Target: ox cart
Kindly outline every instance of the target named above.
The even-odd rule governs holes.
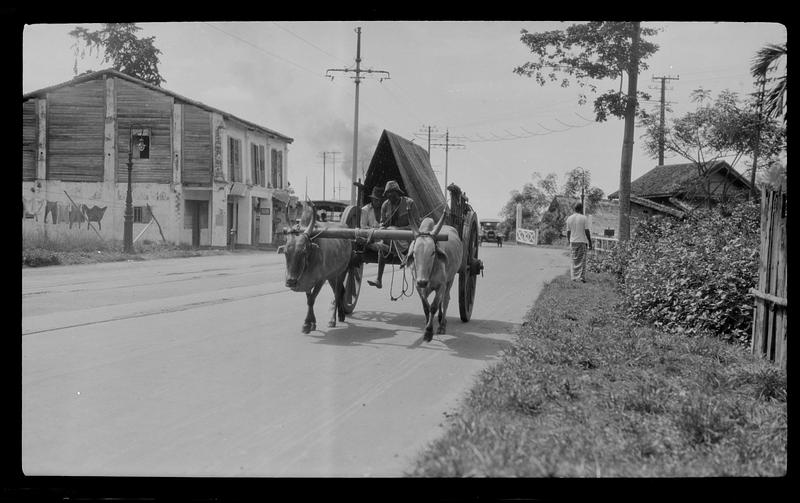
[[[314,235],[321,238],[353,239],[352,256],[345,276],[343,306],[344,312],[350,314],[354,311],[361,291],[364,264],[378,263],[378,251],[366,247],[366,241],[383,239],[407,241],[413,241],[413,230],[360,229],[361,208],[374,187],[384,187],[387,181],[394,180],[400,185],[401,190],[415,201],[420,218],[430,217],[436,222],[447,209],[445,223],[456,229],[463,244],[463,255],[458,274],[458,298],[460,319],[465,322],[470,321],[475,298],[477,276],[483,272],[483,265],[478,256],[480,237],[479,220],[466,195],[457,185],[451,184],[447,187],[450,197],[449,207],[430,165],[427,152],[421,147],[393,133],[384,130],[376,148],[363,182],[357,181],[358,205],[345,207],[340,220],[347,228],[324,228]],[[383,258],[385,264],[400,265],[402,258],[393,254]],[[438,236],[439,241],[448,236]]]

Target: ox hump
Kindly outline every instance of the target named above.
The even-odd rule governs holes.
[[[422,233],[428,233],[432,232],[435,226],[435,223],[433,219],[429,217],[425,217],[421,222],[418,230]]]

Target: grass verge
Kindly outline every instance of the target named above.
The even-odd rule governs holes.
[[[147,241],[135,243],[133,255],[125,254],[122,242],[117,241],[107,241],[85,239],[63,240],[53,242],[42,239],[24,240],[22,250],[22,267],[39,267],[57,265],[67,265],[125,261],[130,260],[142,260],[170,258],[190,257],[233,253],[226,249],[194,249],[187,245],[182,246],[178,245],[154,243]]]
[[[787,386],[785,373],[743,349],[715,339],[671,334],[635,324],[620,314],[612,276],[593,273],[586,284],[574,283],[563,275],[546,286],[512,345],[499,362],[481,372],[458,411],[447,417],[446,433],[422,451],[408,477],[659,477],[784,476],[787,469]]]

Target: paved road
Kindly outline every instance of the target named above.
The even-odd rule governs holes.
[[[106,264],[22,269],[22,463],[27,475],[350,477],[403,475],[421,449],[442,433],[443,414],[455,408],[479,371],[496,360],[545,283],[568,269],[568,259],[564,250],[506,246],[482,246],[479,253],[486,266],[485,277],[479,279],[472,321],[463,324],[458,317],[457,287],[451,307],[447,334],[423,343],[421,305],[416,296],[390,301],[391,266],[387,266],[383,291],[364,285],[355,313],[337,328],[326,328],[332,294],[326,286],[315,305],[320,329],[305,336],[300,330],[305,312],[305,296],[285,289],[283,257],[272,252]],[[396,271],[393,294],[399,294],[403,273]],[[365,280],[375,275],[375,265],[365,266]]]

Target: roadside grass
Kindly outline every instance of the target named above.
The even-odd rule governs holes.
[[[482,372],[456,412],[447,415],[446,432],[419,455],[413,469],[405,475],[415,477],[657,477],[784,476],[787,469],[787,374],[739,347],[711,338],[669,334],[638,324],[621,316],[612,276],[592,273],[585,284],[571,282],[565,275],[548,284],[527,317],[511,348],[505,352],[501,360]]]
[[[50,240],[42,236],[24,236],[22,244],[22,267],[39,267],[57,265],[67,265],[154,259],[188,257],[225,254],[232,252],[221,249],[194,249],[187,245],[176,245],[158,243],[146,240],[134,244],[134,254],[130,255],[123,252],[124,248],[122,241],[105,241],[96,237],[78,236],[71,236],[61,237],[58,241]]]

